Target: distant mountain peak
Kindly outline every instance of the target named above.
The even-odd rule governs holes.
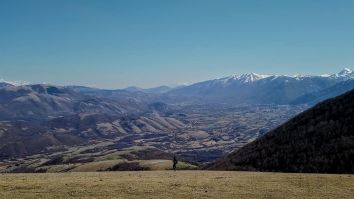
[[[344,69],[339,72],[339,73],[331,75],[330,77],[332,78],[343,79],[343,80],[354,79],[354,73],[351,69],[347,68],[344,68]]]
[[[256,81],[263,79],[270,76],[266,75],[263,75],[255,73],[251,72],[253,73],[249,73],[238,75],[233,75],[225,79],[232,80],[237,80],[243,83],[248,83]]]
[[[340,75],[346,75],[351,74],[354,72],[352,70],[348,68],[344,68],[341,72],[337,73]]]
[[[29,82],[20,80],[16,81],[8,81],[4,79],[0,78],[0,83],[4,83],[9,84],[13,86],[20,86],[27,85],[31,84]]]

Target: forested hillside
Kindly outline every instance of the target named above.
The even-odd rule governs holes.
[[[296,172],[347,173],[354,173],[354,90],[343,95],[323,102],[297,116],[259,139],[232,153],[221,160],[207,166],[208,169],[225,170],[246,170],[269,171]]]

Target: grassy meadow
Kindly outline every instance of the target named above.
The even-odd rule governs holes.
[[[164,198],[246,198],[263,198],[309,198],[313,199],[334,198],[354,198],[354,175],[335,175],[313,174],[289,174],[277,173],[243,172],[203,171],[144,171],[140,172],[81,172],[59,173],[27,174],[0,174],[0,198],[8,199],[15,198]]]

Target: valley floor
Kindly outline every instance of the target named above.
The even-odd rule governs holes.
[[[73,173],[19,174],[0,174],[0,198],[4,198],[8,199],[15,198],[219,198],[312,198],[354,198],[354,175],[291,174],[251,172],[226,172],[204,171],[145,171],[143,172],[107,172]]]

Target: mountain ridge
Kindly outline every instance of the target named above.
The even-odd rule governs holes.
[[[315,76],[311,75],[296,75],[292,76],[286,75],[261,75],[254,73],[239,75],[235,75],[224,78],[215,79],[197,83],[181,88],[174,89],[168,92],[167,95],[172,96],[177,96],[194,97],[199,99],[199,101],[209,103],[217,103],[246,104],[277,104],[281,105],[290,103],[301,96],[322,90],[334,85],[339,82],[351,79],[354,79],[354,72],[348,69],[344,69],[340,72],[332,75],[319,75]]]

